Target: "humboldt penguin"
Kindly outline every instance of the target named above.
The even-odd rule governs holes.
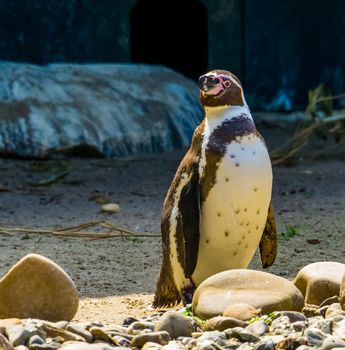
[[[205,117],[194,133],[190,147],[178,168],[164,201],[161,224],[163,259],[155,290],[153,307],[173,306],[182,300],[184,304],[190,303],[196,287],[209,276],[225,270],[247,268],[259,246],[262,265],[265,269],[274,263],[277,251],[276,226],[271,202],[272,184],[272,168],[267,148],[263,138],[257,130],[245,99],[241,83],[234,74],[223,70],[214,70],[199,77],[200,99],[205,111]]]

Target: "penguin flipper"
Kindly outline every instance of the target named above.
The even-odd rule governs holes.
[[[180,200],[178,204],[180,215],[181,228],[183,239],[179,241],[184,245],[179,250],[183,252],[184,269],[185,275],[190,280],[197,263],[200,234],[200,190],[199,177],[197,169],[194,170],[188,183],[184,187],[181,192]]]
[[[277,253],[277,235],[276,226],[273,208],[270,202],[266,224],[263,233],[259,246],[261,261],[263,268],[267,268],[273,264],[275,260]]]

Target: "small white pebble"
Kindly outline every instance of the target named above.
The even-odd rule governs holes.
[[[114,203],[106,203],[108,204],[103,204],[101,208],[101,209],[103,212],[112,213],[116,213],[120,211],[120,206],[118,204]]]

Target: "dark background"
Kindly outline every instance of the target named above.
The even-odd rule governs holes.
[[[250,104],[255,110],[291,110],[305,108],[308,90],[320,83],[328,84],[334,94],[345,91],[345,0],[335,0],[163,0],[0,0],[0,60],[44,64],[52,62],[114,62],[118,63],[139,62],[165,64],[194,79],[209,69],[229,69],[241,78]]]

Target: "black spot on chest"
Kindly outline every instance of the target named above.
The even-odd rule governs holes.
[[[238,117],[225,121],[212,132],[208,140],[205,151],[206,163],[204,173],[201,182],[201,196],[202,202],[206,200],[208,194],[217,181],[216,176],[220,161],[224,157],[228,145],[233,142],[240,142],[242,137],[253,134],[260,135],[257,131],[254,123],[249,116],[245,114],[242,114]]]

